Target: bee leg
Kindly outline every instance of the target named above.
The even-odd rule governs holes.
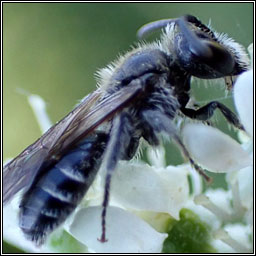
[[[134,131],[134,128],[130,116],[124,112],[119,115],[115,117],[113,121],[111,130],[110,137],[105,153],[103,161],[103,165],[106,169],[106,173],[104,193],[104,197],[102,205],[103,209],[102,210],[102,231],[101,238],[97,240],[101,242],[107,242],[106,235],[106,213],[109,200],[109,196],[111,179],[112,174],[116,167],[118,161],[122,159],[126,159],[131,157],[131,152],[128,145],[134,146],[134,142],[132,142],[131,137]],[[135,153],[136,150],[132,149],[131,151]]]
[[[214,111],[218,108],[222,113],[228,122],[235,127],[241,130],[244,130],[244,128],[235,114],[228,108],[223,104],[214,100],[206,105],[196,110],[187,108],[181,108],[182,113],[188,117],[199,120],[204,121],[206,121],[211,118],[214,113]]]
[[[176,134],[175,133],[172,137],[176,143],[180,148],[184,156],[184,157],[188,159],[192,167],[204,178],[207,183],[211,183],[212,182],[212,178],[208,176],[202,168],[197,164],[195,162],[190,155],[188,151],[178,135]]]
[[[177,133],[175,128],[170,119],[170,117],[161,112],[157,110],[145,110],[142,115],[145,123],[145,126],[149,126],[152,127],[152,130],[157,133],[164,132],[171,136],[172,138],[180,148],[181,152],[183,153],[184,157],[188,159],[192,167],[209,183],[210,183],[212,179],[208,176],[206,174],[202,168],[198,165],[195,162],[190,155],[188,151],[180,138]]]

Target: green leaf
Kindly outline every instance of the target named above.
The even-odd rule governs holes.
[[[165,253],[214,253],[217,251],[210,245],[211,239],[211,229],[206,223],[202,222],[198,216],[190,210],[186,209],[182,209],[180,212],[180,220],[176,222],[168,233],[168,237],[164,243],[162,252]]]
[[[86,246],[82,244],[72,236],[64,230],[59,235],[58,233],[52,234],[52,235],[50,239],[49,246],[55,251],[59,253],[81,253],[88,252],[88,250]]]
[[[12,245],[9,243],[5,241],[3,241],[3,253],[6,254],[14,253],[17,254],[23,254],[28,252],[25,252],[25,251],[21,249],[16,247],[17,246]]]

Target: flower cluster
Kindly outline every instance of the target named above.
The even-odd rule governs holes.
[[[228,186],[228,190],[220,189],[207,189],[204,193],[200,193],[194,197],[194,202],[190,204],[191,208],[204,220],[212,226],[213,244],[216,249],[220,252],[230,252],[245,253],[252,252],[253,198],[253,70],[251,65],[251,69],[239,76],[234,86],[234,102],[241,121],[244,127],[246,132],[238,131],[240,143],[231,138],[213,127],[206,126],[199,124],[188,124],[183,131],[183,138],[187,147],[195,159],[208,170],[218,173],[222,172],[226,173],[226,181]],[[248,49],[252,58],[252,44]]]

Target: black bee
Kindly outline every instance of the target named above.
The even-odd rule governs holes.
[[[207,121],[213,114],[216,109],[220,110],[228,122],[237,128],[243,129],[235,114],[218,101],[213,101],[197,109],[193,109],[186,107],[190,97],[191,77],[207,79],[223,78],[227,80],[248,70],[248,59],[243,47],[225,35],[216,33],[192,15],[188,15],[175,19],[161,20],[145,25],[139,32],[139,37],[159,28],[165,28],[160,40],[149,44],[143,43],[99,72],[99,87],[96,91],[85,97],[77,107],[59,122],[52,127],[40,138],[4,167],[3,180],[3,203],[8,202],[22,188],[24,192],[20,205],[19,224],[26,237],[39,245],[45,241],[46,236],[64,221],[78,205],[91,185],[100,167],[103,163],[106,170],[105,188],[102,215],[102,226],[101,243],[106,241],[105,219],[109,198],[111,176],[119,160],[129,160],[135,155],[142,139],[152,146],[159,145],[162,133],[169,135],[179,146],[184,156],[190,161],[191,165],[209,181],[209,178],[198,165],[194,162],[179,136],[174,120],[179,115],[203,121]]]

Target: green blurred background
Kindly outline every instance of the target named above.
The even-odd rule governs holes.
[[[253,3],[116,3],[3,3],[3,96],[3,129],[4,133],[3,154],[4,159],[15,156],[40,136],[40,131],[32,111],[27,102],[25,96],[16,92],[18,88],[43,97],[47,103],[48,112],[53,122],[58,121],[71,110],[76,103],[87,94],[95,89],[95,81],[94,74],[96,70],[105,66],[117,57],[119,53],[124,53],[129,49],[130,45],[136,42],[136,32],[139,27],[148,22],[164,18],[175,18],[185,14],[193,14],[207,24],[211,21],[212,26],[219,32],[224,32],[235,39],[246,47],[253,41]],[[204,85],[194,85],[193,89],[196,99],[208,101],[224,96],[224,92],[220,86],[205,89]],[[167,163],[181,163],[181,158],[177,150],[167,149]],[[220,117],[222,128],[227,133],[228,129],[222,117]],[[233,108],[231,99],[223,102]]]

